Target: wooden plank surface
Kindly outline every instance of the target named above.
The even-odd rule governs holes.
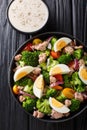
[[[87,110],[86,110],[78,117],[74,119],[64,123],[45,123],[28,116],[27,114],[22,111],[17,103],[16,103],[11,95],[8,84],[8,75],[9,65],[12,57],[17,48],[26,40],[31,36],[28,33],[27,35],[23,34],[20,33],[14,30],[9,24],[7,18],[6,11],[7,7],[11,0],[0,0],[0,130],[55,130],[53,129],[58,130],[87,130]],[[49,9],[50,15],[48,23],[45,29],[36,34],[48,31],[53,31],[64,32],[72,35],[78,38],[87,45],[87,0],[42,0],[48,5]]]

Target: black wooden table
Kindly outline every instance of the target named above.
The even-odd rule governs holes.
[[[9,25],[6,14],[6,10],[8,5],[11,0],[0,0],[0,130],[87,130],[87,110],[83,112],[83,113],[76,118],[72,120],[68,121],[64,123],[45,123],[28,116],[19,106],[14,100],[12,96],[11,95],[8,84],[8,71],[10,62],[12,57],[14,53],[21,44],[31,36],[28,33],[27,35],[23,34],[20,33],[16,31]],[[53,31],[64,32],[72,35],[80,39],[83,43],[87,45],[87,0],[42,0],[48,5],[50,14],[49,20],[47,25],[45,29],[36,34],[49,31]]]

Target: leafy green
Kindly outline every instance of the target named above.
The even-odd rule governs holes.
[[[85,55],[84,57],[83,55],[83,61],[84,59],[86,66],[87,64],[87,55]]]
[[[54,50],[54,45],[57,40],[56,36],[55,38],[54,36],[51,40],[52,50]]]
[[[59,63],[57,60],[52,60],[54,59],[50,56],[48,59],[47,64],[47,71],[50,71],[51,68]]]
[[[24,87],[24,91],[32,95],[33,95],[33,86],[31,85],[32,86],[27,85]]]

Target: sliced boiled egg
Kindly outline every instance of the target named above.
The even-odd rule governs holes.
[[[43,75],[39,75],[36,79],[33,86],[33,93],[34,93],[36,97],[41,98],[43,94],[44,86],[44,82]]]
[[[18,81],[19,80],[34,70],[34,67],[30,66],[26,66],[22,67],[15,72],[14,75],[14,81]]]
[[[60,51],[62,50],[60,49],[62,49],[69,44],[72,40],[71,39],[66,37],[63,37],[59,39],[55,42],[54,46],[54,50],[55,52]]]
[[[71,71],[69,67],[67,65],[63,64],[58,64],[56,65],[50,69],[49,75],[64,74],[67,74]]]
[[[58,101],[54,98],[50,97],[49,99],[49,103],[52,108],[56,111],[60,113],[67,113],[71,110],[70,109],[60,102]]]
[[[83,66],[81,66],[79,70],[79,74],[78,72],[80,79],[81,79],[83,83],[87,85],[87,67]]]

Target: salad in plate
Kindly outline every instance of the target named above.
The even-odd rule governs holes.
[[[75,40],[73,40],[68,37],[62,37],[58,38],[57,36],[52,36],[45,39],[44,40],[37,38],[33,39],[31,43],[30,42],[28,43],[22,48],[20,53],[15,55],[14,60],[15,64],[15,68],[13,68],[14,75],[13,76],[14,84],[12,88],[13,92],[17,97],[23,108],[28,112],[32,112],[33,116],[39,118],[44,118],[44,116],[48,116],[52,119],[57,119],[69,116],[72,113],[78,111],[78,110],[83,102],[87,100],[87,66],[86,68],[87,62],[87,53],[83,50],[83,46],[81,45],[78,46]]]

